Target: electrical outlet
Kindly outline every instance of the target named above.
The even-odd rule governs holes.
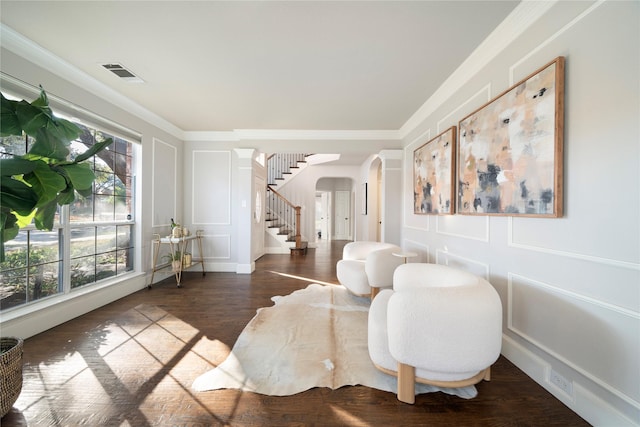
[[[569,396],[572,396],[573,391],[572,382],[552,369],[551,368],[549,376],[549,382],[560,389]]]

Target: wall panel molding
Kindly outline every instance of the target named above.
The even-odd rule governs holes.
[[[232,183],[231,174],[232,170],[231,163],[231,152],[227,150],[193,150],[192,155],[192,165],[191,224],[196,225],[231,225],[231,187]]]
[[[466,100],[438,120],[436,126],[436,134],[441,133],[442,124],[447,122],[453,116],[457,116],[458,120],[454,120],[453,124],[447,125],[447,127],[454,126],[458,127],[459,121],[477,108],[478,107],[468,107],[477,98],[481,99],[479,106],[491,100],[492,86],[491,82],[489,82]]]
[[[460,215],[455,215],[451,216],[436,216],[436,232],[439,234],[461,238],[489,243],[490,227],[489,216],[477,216],[477,218],[483,218],[485,223],[484,226],[484,235],[472,236],[474,235],[459,232],[445,231],[444,227],[441,222],[445,222],[452,218],[453,221],[457,221],[462,218],[472,218],[472,216]]]
[[[402,246],[404,250],[411,252],[415,252],[419,255],[414,258],[407,259],[407,262],[424,263],[429,263],[429,246],[410,239],[403,239],[403,243],[404,242]]]
[[[449,94],[456,92],[480,70],[486,66],[516,39],[555,5],[556,1],[539,2],[535,1],[526,1],[519,4],[512,12],[469,56],[419,109],[404,123],[399,132],[401,137],[405,137],[434,112],[449,98]]]
[[[168,213],[172,218],[176,218],[177,212],[177,163],[178,157],[177,152],[177,148],[156,138],[152,139],[152,168],[151,172],[152,176],[151,204],[152,210],[151,214],[152,222],[152,227],[170,226],[170,222],[160,222],[160,218]],[[172,200],[167,200],[167,193],[172,194]]]
[[[209,234],[203,233],[202,243],[205,263],[212,260],[227,260],[231,259],[231,234]]]
[[[508,295],[507,329],[529,342],[635,408],[640,410],[640,399],[630,395],[630,390],[638,387],[630,373],[637,368],[637,360],[633,359],[633,345],[638,345],[640,313],[551,285],[534,279],[513,273],[508,273],[507,291]],[[609,337],[609,341],[601,341],[594,347],[591,338],[592,334],[600,337],[607,336],[602,332],[614,327],[617,333]],[[576,335],[577,329],[566,321],[567,314],[572,321],[580,324],[587,335],[581,336]],[[556,317],[566,316],[564,322],[554,321]],[[555,333],[549,335],[548,330],[552,323]],[[624,336],[620,331],[625,331],[629,336]],[[604,359],[609,363],[603,364]]]
[[[640,263],[634,263],[607,258],[573,252],[554,249],[538,246],[515,242],[513,236],[513,217],[508,217],[508,235],[507,246],[520,249],[549,254],[550,255],[559,256],[576,259],[622,268],[639,271],[640,269]]]
[[[490,275],[490,268],[489,264],[460,255],[451,252],[445,249],[436,249],[436,264],[439,264],[462,269],[482,277],[489,281]]]
[[[599,0],[594,4],[571,21],[565,25],[559,30],[543,42],[539,44],[536,48],[531,50],[527,54],[510,66],[509,71],[509,88],[515,83],[515,70],[525,62],[574,26],[588,15],[601,6],[606,0]],[[525,77],[529,73],[525,73],[522,77]],[[520,78],[517,79],[519,82]]]

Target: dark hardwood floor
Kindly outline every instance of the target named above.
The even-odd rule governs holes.
[[[415,405],[401,404],[394,394],[359,386],[337,389],[313,389],[290,397],[274,397],[229,390],[194,392],[190,386],[197,377],[223,361],[243,328],[259,308],[272,305],[270,298],[275,295],[284,295],[315,281],[336,283],[335,266],[345,242],[324,242],[319,249],[310,249],[306,256],[266,255],[257,261],[255,274],[237,275],[233,273],[187,273],[180,289],[170,277],[150,290],[143,290],[26,340],[23,391],[11,412],[1,420],[2,427],[17,426],[326,426],[336,425],[365,426],[581,426],[589,425],[502,356],[494,366],[491,381],[478,384],[478,397],[469,400],[438,393],[417,396]]]

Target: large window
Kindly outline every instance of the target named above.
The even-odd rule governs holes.
[[[103,151],[89,160],[96,176],[91,196],[84,197],[76,192],[76,200],[71,204],[58,209],[54,228],[51,232],[37,230],[32,226],[21,229],[18,237],[5,243],[5,261],[0,264],[0,310],[4,311],[30,303],[52,295],[70,293],[76,288],[89,286],[105,279],[124,274],[134,269],[134,159],[135,145],[130,141],[77,122],[83,133],[70,146],[72,158],[85,151],[93,144],[107,138],[112,138],[114,142]],[[0,137],[0,156],[5,157],[24,154],[29,150],[30,139],[23,137]]]

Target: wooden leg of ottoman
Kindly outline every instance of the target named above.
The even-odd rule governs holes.
[[[415,402],[415,367],[400,363],[398,365],[398,390],[397,399],[405,403],[412,404],[416,403]]]

